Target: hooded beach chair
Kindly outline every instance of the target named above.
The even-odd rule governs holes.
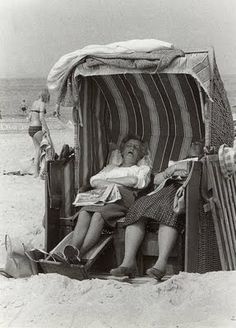
[[[183,271],[200,273],[217,270],[231,270],[236,268],[235,249],[235,234],[236,192],[234,171],[228,181],[222,173],[217,152],[223,144],[232,147],[234,138],[233,118],[225,90],[217,66],[213,49],[183,51],[170,44],[156,40],[133,40],[105,45],[90,46],[63,56],[53,67],[48,76],[48,84],[49,88],[58,90],[58,101],[64,106],[73,107],[75,157],[66,162],[52,161],[48,163],[47,179],[53,183],[60,195],[60,201],[54,206],[46,183],[46,223],[45,248],[50,252],[73,228],[73,216],[76,210],[72,204],[78,190],[82,187],[88,185],[90,177],[102,169],[106,163],[111,143],[119,145],[122,139],[129,133],[139,135],[148,142],[153,162],[153,174],[161,171],[167,167],[170,160],[177,161],[186,157],[191,142],[204,140],[204,155],[201,161],[194,162],[192,175],[186,190],[186,205],[184,242],[182,243],[183,263]],[[99,262],[104,268],[109,260],[107,256]],[[114,249],[108,247],[107,252],[113,253]]]

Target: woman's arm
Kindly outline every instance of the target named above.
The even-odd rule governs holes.
[[[175,172],[176,168],[176,165],[171,165],[171,166],[167,168],[163,171],[155,175],[154,182],[155,185],[160,185],[164,180],[169,178],[172,177]]]
[[[139,189],[143,189],[148,186],[148,185],[150,182],[151,171],[151,167],[147,165],[143,165],[139,166],[136,166],[136,170],[133,171],[133,176],[137,178],[137,183],[132,187]]]
[[[136,183],[137,185],[138,178],[136,177],[129,176],[125,177],[114,178],[98,179],[93,179],[93,180],[91,184],[93,187],[97,188],[110,185],[110,184],[114,184],[121,185],[128,187],[135,187]]]
[[[29,121],[27,122],[31,122],[31,117],[32,113],[30,111],[26,119]]]
[[[126,176],[128,177],[112,178],[107,179],[107,181],[113,183],[129,187],[135,187],[135,186],[137,183],[138,182],[138,178],[134,176]]]
[[[130,174],[130,170],[125,174],[121,176],[119,176],[120,174],[116,172],[118,171],[119,173],[119,168],[113,165],[109,165],[105,167],[105,168],[95,175],[91,177],[90,182],[91,186],[96,188],[109,185],[111,184],[115,184],[142,189],[146,184],[149,180],[149,168],[144,168],[132,167],[132,174]],[[122,172],[124,172],[124,168],[122,168]]]

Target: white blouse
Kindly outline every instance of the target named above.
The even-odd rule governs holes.
[[[105,179],[112,178],[118,178],[133,177],[137,177],[138,181],[134,188],[141,189],[145,188],[149,183],[150,181],[150,177],[151,169],[149,166],[145,165],[141,165],[139,166],[135,165],[128,167],[121,167],[114,165],[110,164],[103,168],[99,173],[98,173],[90,178],[90,183],[92,187],[94,187],[93,182],[96,179],[107,180]]]

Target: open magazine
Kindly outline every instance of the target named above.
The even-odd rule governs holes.
[[[78,192],[78,193],[73,204],[75,206],[84,206],[91,205],[102,206],[108,203],[113,203],[122,198],[122,197],[117,186],[118,185],[113,184],[106,187],[98,188],[90,190],[86,192]]]

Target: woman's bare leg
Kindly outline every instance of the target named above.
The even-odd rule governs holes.
[[[158,269],[161,271],[165,272],[168,259],[171,251],[177,239],[178,235],[178,231],[175,229],[171,227],[161,224],[160,224],[158,232],[158,237],[159,255],[158,259],[154,266],[154,268]]]
[[[91,220],[91,214],[86,211],[81,210],[79,214],[77,222],[75,228],[73,232],[73,236],[71,244],[79,249],[81,248],[81,244],[82,245],[89,228]]]
[[[39,176],[39,163],[40,149],[40,145],[37,140],[34,137],[32,138],[33,140],[35,150],[34,163],[34,175],[32,176],[37,177]]]
[[[38,131],[33,137],[33,141],[35,149],[34,169],[34,177],[38,177],[39,176],[39,172],[40,156],[40,145],[42,140],[43,134],[43,132],[42,131]]]
[[[100,213],[96,212],[95,212],[92,217],[90,223],[87,233],[85,237],[82,245],[80,249],[80,251],[81,257],[95,245],[98,241],[101,235],[105,222]]]
[[[145,233],[145,220],[142,219],[137,222],[131,225],[127,226],[125,233],[125,253],[124,258],[120,266],[126,267],[130,268],[135,266],[136,264],[136,258],[137,252],[143,240]]]

